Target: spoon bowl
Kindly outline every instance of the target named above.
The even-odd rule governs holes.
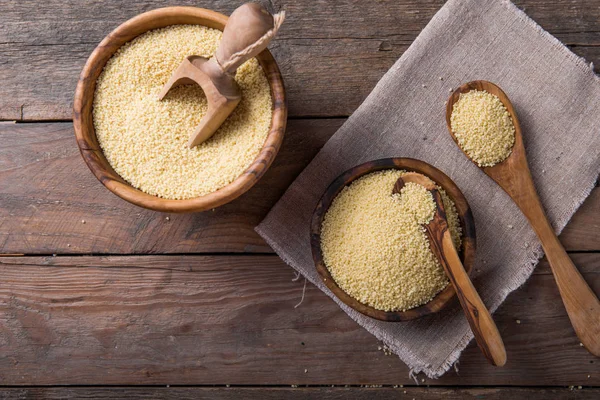
[[[600,357],[600,303],[596,295],[585,281],[571,260],[558,239],[544,211],[540,200],[535,188],[528,164],[524,147],[521,128],[514,108],[508,97],[501,88],[490,82],[480,80],[467,83],[454,91],[448,100],[446,111],[446,119],[449,132],[456,144],[461,148],[451,128],[451,116],[454,105],[460,98],[460,94],[475,90],[486,91],[497,96],[507,109],[515,129],[515,142],[511,153],[504,161],[489,167],[480,167],[484,173],[494,180],[512,199],[522,211],[539,238],[548,260],[568,315],[575,331],[582,344],[595,356]]]
[[[399,178],[394,186],[392,193],[395,194],[400,194],[402,189],[408,181],[410,182],[418,184],[422,186],[429,191],[437,190],[435,183],[428,177],[418,173],[410,172],[403,175]]]
[[[480,167],[483,171],[501,186],[505,190],[506,190],[502,183],[511,178],[515,172],[522,177],[524,173],[531,181],[531,175],[527,164],[521,129],[516,113],[513,106],[505,92],[499,86],[487,81],[479,80],[466,83],[455,90],[447,101],[446,112],[446,119],[448,130],[452,138],[462,152],[472,161],[477,165],[461,147],[451,127],[451,117],[454,105],[459,99],[461,94],[469,92],[473,90],[485,91],[498,97],[509,113],[512,122],[515,128],[515,142],[509,156],[501,162],[491,167]]]

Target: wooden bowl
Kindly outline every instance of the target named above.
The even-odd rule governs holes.
[[[377,171],[389,169],[397,169],[420,173],[429,177],[445,190],[448,195],[455,203],[463,232],[461,249],[459,249],[460,256],[467,273],[471,272],[473,265],[476,245],[475,228],[474,220],[468,202],[456,184],[445,174],[431,165],[419,160],[407,158],[389,158],[368,162],[357,166],[345,172],[332,182],[320,200],[313,214],[311,225],[311,245],[313,257],[316,267],[326,286],[341,300],[348,306],[365,315],[379,320],[392,322],[407,321],[437,312],[453,301],[455,301],[456,293],[450,284],[433,298],[430,302],[418,307],[404,311],[389,312],[376,309],[360,302],[346,293],[336,284],[323,260],[321,246],[321,227],[324,216],[332,202],[342,189],[355,180],[367,174]]]
[[[256,57],[264,71],[270,84],[273,107],[271,127],[261,151],[250,166],[233,182],[218,190],[204,196],[183,200],[169,200],[145,193],[133,187],[117,174],[107,161],[98,143],[93,124],[92,106],[97,79],[106,63],[123,44],[150,30],[178,24],[196,24],[222,30],[229,17],[222,14],[204,9],[192,7],[167,7],[143,13],[125,22],[108,35],[96,48],[90,56],[83,69],[75,93],[73,114],[75,134],[82,156],[93,173],[107,188],[118,196],[136,205],[154,210],[168,212],[190,212],[203,211],[217,207],[233,200],[248,190],[261,178],[273,161],[281,145],[286,125],[287,107],[283,81],[277,64],[269,51],[265,50]]]

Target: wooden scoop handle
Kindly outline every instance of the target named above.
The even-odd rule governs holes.
[[[530,177],[524,181],[523,186],[527,187],[531,196],[516,197],[515,201],[529,221],[540,240],[554,276],[567,313],[577,336],[588,351],[597,357],[600,357],[600,301],[575,266],[557,237],[543,209]]]
[[[255,3],[246,3],[235,10],[229,18],[224,29],[221,41],[214,56],[224,72],[234,73],[239,66],[265,49],[273,38],[284,17],[284,12],[272,16],[266,9],[260,5]]]
[[[425,226],[430,242],[431,249],[443,267],[449,279],[455,290],[480,350],[492,365],[503,366],[506,362],[507,357],[505,348],[497,327],[488,310],[475,289],[464,268],[454,245],[447,223],[445,212],[440,194],[437,190],[432,190],[437,209],[433,220]]]

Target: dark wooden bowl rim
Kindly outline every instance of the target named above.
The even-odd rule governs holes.
[[[270,130],[260,152],[250,166],[237,178],[231,183],[220,189],[207,195],[185,200],[173,200],[165,199],[145,193],[133,187],[117,174],[107,161],[98,143],[93,126],[92,105],[97,79],[106,63],[123,44],[150,30],[178,24],[196,24],[222,30],[229,17],[213,11],[194,7],[166,7],[143,13],[123,23],[102,40],[90,56],[82,70],[75,94],[73,110],[74,128],[78,146],[87,165],[94,174],[111,192],[128,201],[139,206],[159,211],[170,212],[191,212],[208,210],[229,202],[242,194],[252,187],[266,171],[273,161],[281,145],[286,125],[287,113],[286,97],[282,78],[278,67],[270,52],[266,49],[256,57],[264,71],[270,84],[273,103],[273,112]]]
[[[463,232],[462,245],[459,251],[460,256],[467,273],[471,272],[474,260],[476,243],[474,219],[468,203],[466,199],[456,184],[444,173],[429,164],[419,160],[408,158],[386,158],[365,163],[350,169],[342,174],[331,183],[318,203],[313,214],[311,222],[311,248],[316,268],[326,286],[345,304],[365,315],[379,320],[393,322],[412,320],[439,311],[449,304],[456,300],[456,293],[450,284],[439,293],[429,302],[423,305],[403,312],[399,311],[390,312],[379,310],[364,304],[350,296],[337,285],[323,261],[320,236],[322,221],[331,203],[343,188],[362,176],[377,171],[389,169],[397,169],[421,173],[429,177],[445,190],[455,203]]]

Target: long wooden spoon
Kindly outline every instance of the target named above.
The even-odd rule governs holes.
[[[524,148],[521,129],[514,108],[506,94],[495,84],[485,81],[472,81],[458,88],[450,97],[447,103],[446,118],[448,129],[454,141],[459,144],[451,128],[451,116],[454,104],[459,100],[460,94],[475,90],[483,90],[496,95],[508,110],[515,128],[515,143],[510,155],[506,160],[491,167],[480,167],[483,171],[497,183],[514,201],[529,221],[541,242],[555,278],[561,296],[570,320],[579,339],[589,352],[598,357],[600,356],[600,302],[570,259],[557,237],[544,211],[534,185],[528,165]]]
[[[488,310],[475,289],[464,268],[453,242],[447,223],[446,215],[441,196],[434,182],[425,176],[417,173],[406,173],[399,178],[394,187],[393,193],[400,193],[405,183],[412,182],[422,185],[431,192],[436,205],[436,209],[433,219],[424,226],[430,242],[430,247],[444,269],[456,292],[469,324],[474,334],[477,343],[482,352],[492,365],[503,366],[506,362],[506,351],[500,334]]]

